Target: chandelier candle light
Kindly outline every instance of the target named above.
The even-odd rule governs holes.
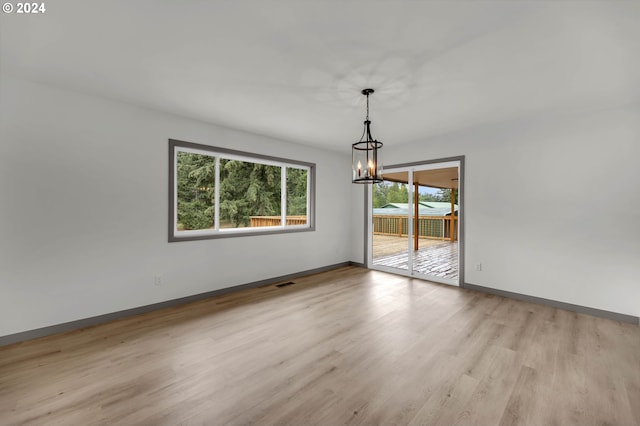
[[[383,181],[382,176],[382,169],[379,157],[378,152],[383,146],[382,142],[377,141],[371,136],[369,114],[369,95],[375,92],[373,89],[363,89],[362,94],[366,96],[366,106],[367,110],[363,133],[359,142],[352,144],[352,183],[378,183]]]

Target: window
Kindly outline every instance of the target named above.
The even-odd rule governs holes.
[[[188,240],[314,230],[314,198],[315,164],[301,162],[174,140],[169,140],[169,194],[169,242]]]

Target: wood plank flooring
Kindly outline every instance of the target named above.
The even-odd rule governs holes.
[[[110,424],[135,425],[308,425],[640,425],[640,327],[632,325],[355,267],[348,267],[295,280],[296,284],[280,288],[271,285],[146,314],[95,327],[0,348],[0,424],[77,425]]]

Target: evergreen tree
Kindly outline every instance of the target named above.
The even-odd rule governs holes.
[[[426,201],[424,202],[434,201],[432,202],[440,201],[440,199],[438,195],[429,193],[421,193],[419,196],[419,201]]]
[[[220,159],[219,195],[220,199],[220,226],[243,227],[250,226],[250,216],[281,216],[282,167],[266,165],[238,160]],[[215,157],[201,154],[177,152],[177,168],[178,228],[187,230],[206,229],[214,227],[215,179]],[[287,215],[307,215],[307,184],[308,170],[286,167],[287,195]]]
[[[287,215],[306,215],[307,199],[307,177],[308,173],[305,169],[287,168]]]
[[[408,189],[406,184],[386,182],[374,184],[372,189],[373,203],[373,208],[378,208],[390,203],[408,203]],[[450,202],[451,198],[451,189],[439,189],[436,194],[428,193],[419,193],[419,201]],[[456,190],[455,200],[456,204],[458,201],[458,193]]]
[[[451,202],[451,196],[452,190],[450,189],[440,189],[438,193],[436,194],[437,200],[438,201],[447,202]],[[458,192],[456,189],[455,194],[455,198],[454,203],[457,204],[458,202]]]
[[[205,229],[213,227],[214,223],[215,162],[215,157],[183,152],[178,152],[177,186],[178,208],[177,215],[178,227],[182,229]]]
[[[250,216],[272,216],[281,214],[281,167],[235,160],[229,160],[221,159],[220,164],[220,212],[221,220],[230,222],[233,227],[245,227],[249,225]]]

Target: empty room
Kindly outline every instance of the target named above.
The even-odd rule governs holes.
[[[226,1],[100,1],[62,0],[27,3],[7,0],[0,21],[0,425],[640,425],[640,1]]]

